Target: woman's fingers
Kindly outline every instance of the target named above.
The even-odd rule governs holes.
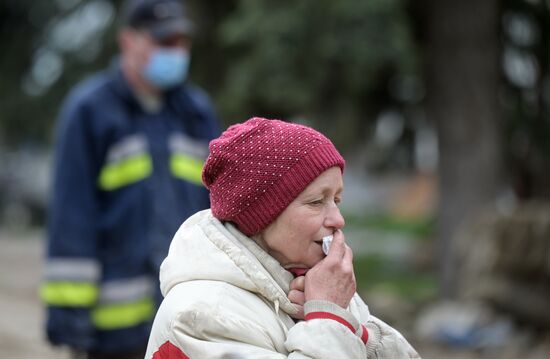
[[[299,305],[296,305],[296,307],[298,311],[296,314],[290,314],[291,317],[298,320],[303,320],[305,319],[304,310],[303,306]]]
[[[298,311],[297,315],[292,315],[293,318],[302,320],[304,317],[303,306],[305,302],[305,295],[304,291],[305,285],[305,278],[303,275],[292,280],[290,284],[290,290],[288,296],[289,300],[297,307]]]
[[[353,254],[351,248],[345,244],[344,236],[341,231],[335,231],[333,241],[328,255],[307,272],[305,283],[305,298],[308,300],[324,300],[332,302],[344,308],[347,307],[356,290],[356,283],[353,266]]]
[[[353,266],[353,252],[351,248],[349,246],[345,245],[345,251],[342,263],[343,268],[346,270],[354,271]]]
[[[291,315],[292,318],[297,319],[304,319],[304,304],[306,301],[306,296],[303,290],[293,289],[291,289],[288,293],[288,298],[290,302],[294,304],[298,310],[298,314]]]
[[[333,235],[333,238],[327,258],[335,259],[340,260],[343,256],[345,253],[345,246],[346,248],[345,239],[343,233],[341,230],[336,230]]]
[[[294,278],[290,283],[290,288],[291,290],[294,289],[302,291],[304,291],[305,287],[305,276],[301,276]]]
[[[295,304],[302,305],[305,303],[305,295],[303,291],[293,290],[291,290],[288,295],[289,300],[293,303]]]

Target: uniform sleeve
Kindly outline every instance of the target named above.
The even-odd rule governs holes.
[[[101,270],[97,257],[97,225],[98,221],[96,187],[98,164],[94,149],[93,135],[90,129],[85,107],[74,97],[68,100],[61,113],[56,132],[55,160],[53,171],[53,185],[49,211],[47,254],[43,284],[41,288],[41,297],[48,309],[47,328],[48,339],[54,344],[66,344],[73,347],[86,349],[92,347],[92,327],[89,308],[96,302],[98,295],[97,285]]]
[[[220,136],[220,122],[210,98],[205,92],[197,88],[193,88],[193,91],[190,91],[190,97],[192,102],[199,113],[200,121],[195,125],[196,127],[197,134],[200,134],[209,141]]]

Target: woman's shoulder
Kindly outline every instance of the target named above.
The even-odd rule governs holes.
[[[168,293],[159,309],[155,321],[155,325],[165,327],[164,331],[175,333],[183,333],[190,336],[207,338],[209,334],[216,333],[216,335],[229,336],[239,332],[241,336],[251,335],[256,338],[260,336],[264,340],[270,341],[273,336],[283,341],[284,335],[277,315],[272,306],[259,296],[243,289],[225,282],[208,280],[195,280],[178,284]]]
[[[167,295],[159,310],[166,310],[170,312],[175,316],[183,312],[202,312],[211,315],[226,315],[230,314],[243,317],[256,317],[258,311],[263,312],[264,315],[272,311],[271,306],[263,299],[258,295],[249,291],[227,282],[212,280],[193,280],[177,284]]]

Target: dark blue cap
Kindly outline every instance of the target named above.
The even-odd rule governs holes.
[[[189,36],[193,34],[194,25],[188,14],[185,4],[180,0],[126,0],[122,6],[120,18],[122,26],[126,26],[147,31],[156,39],[161,40],[177,34],[181,34]]]

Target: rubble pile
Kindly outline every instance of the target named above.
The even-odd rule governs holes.
[[[516,320],[537,327],[550,329],[550,203],[529,203],[518,207],[509,214],[492,213],[482,216],[466,230],[461,233],[459,238],[455,241],[458,258],[460,284],[459,285],[459,297],[468,300],[479,300],[489,302],[497,309],[511,316]]]

